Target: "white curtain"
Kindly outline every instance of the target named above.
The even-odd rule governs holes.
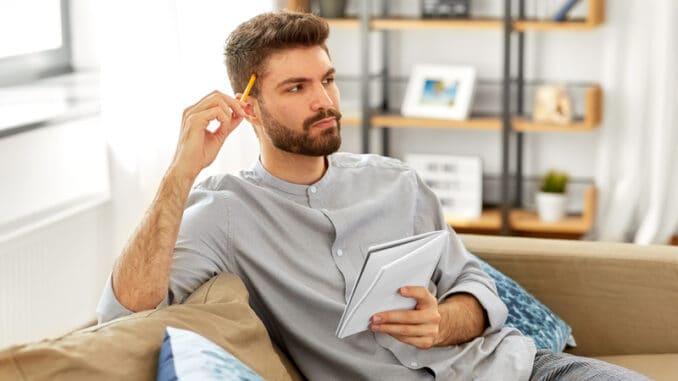
[[[101,70],[102,113],[108,143],[115,228],[114,234],[115,252],[119,252],[152,200],[162,177],[173,156],[181,122],[182,111],[213,90],[219,90],[227,94],[232,94],[223,61],[223,47],[226,37],[237,25],[256,14],[273,9],[272,0],[250,0],[245,7],[239,2],[215,0],[197,2],[186,0],[150,0],[142,1],[120,0],[112,2],[102,2],[100,10],[102,23]],[[244,122],[228,139],[214,163],[201,174],[201,178],[214,173],[233,172],[250,165],[257,158],[259,147],[251,127]]]
[[[678,13],[678,0],[628,1],[607,1],[606,43],[604,88],[605,92],[604,122],[601,133],[601,145],[596,181],[600,189],[597,234],[598,240],[631,241],[639,244],[666,243],[678,232],[678,198],[674,192],[678,187],[678,73],[678,24],[674,21]]]

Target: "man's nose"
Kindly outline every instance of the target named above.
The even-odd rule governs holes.
[[[316,111],[320,109],[325,109],[334,107],[334,103],[327,90],[322,83],[318,85],[313,93],[313,99],[311,103],[312,110]]]

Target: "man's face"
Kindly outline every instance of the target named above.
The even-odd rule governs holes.
[[[339,92],[334,80],[334,69],[326,52],[320,46],[289,49],[275,53],[268,59],[264,75],[258,80],[260,92],[257,98],[261,126],[265,136],[259,137],[281,150],[292,153],[309,156],[325,156],[337,151],[341,145],[339,101]]]

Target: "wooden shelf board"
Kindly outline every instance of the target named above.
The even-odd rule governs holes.
[[[360,27],[360,20],[356,18],[335,18],[333,19],[324,19],[327,21],[331,28],[347,28],[356,29]]]
[[[511,229],[514,231],[523,232],[550,233],[585,234],[591,227],[587,222],[583,215],[569,215],[564,217],[561,221],[549,223],[540,220],[536,212],[516,209],[511,211],[510,218]]]
[[[499,209],[492,208],[490,209],[484,209],[480,217],[479,218],[471,219],[454,218],[450,217],[446,218],[447,223],[454,228],[458,228],[478,230],[497,231],[501,229],[501,217]]]
[[[515,118],[513,122],[513,130],[524,132],[582,132],[591,131],[597,127],[588,124],[584,121],[579,121],[566,125],[546,124],[548,123],[535,122],[526,118]]]
[[[361,116],[357,114],[348,114],[341,117],[341,125],[344,126],[360,126],[361,124]]]
[[[392,18],[390,19],[372,19],[370,22],[370,28],[374,30],[412,30],[435,29],[461,29],[484,30],[501,30],[504,22],[500,19],[467,19],[463,20],[402,18]],[[519,31],[584,31],[593,29],[599,26],[600,22],[591,22],[591,20],[582,19],[559,22],[538,20],[520,20],[513,23],[514,30]],[[348,18],[344,19],[326,19],[332,28],[343,28],[358,29],[360,26],[360,20],[356,18]]]
[[[449,120],[429,118],[413,117],[408,117],[399,115],[387,114],[373,116],[371,122],[374,127],[416,127],[439,128],[455,128],[478,129],[488,129],[495,130],[501,128],[501,121],[497,118],[473,118],[466,120]]]
[[[373,19],[370,24],[371,28],[379,30],[387,29],[394,30],[419,29],[492,29],[497,30],[502,28],[503,24],[501,20],[497,19],[429,19],[407,18],[389,18],[385,19]]]
[[[514,22],[514,29],[518,31],[584,31],[593,29],[597,27],[600,23],[595,23],[585,19],[573,20],[558,22],[554,21],[532,20],[522,20]]]
[[[501,129],[502,123],[500,118],[482,117],[484,118],[473,118],[466,120],[450,120],[415,117],[408,117],[396,115],[385,114],[372,116],[372,126],[376,128],[405,128],[412,127],[435,128],[450,128],[473,129],[498,130]],[[582,132],[591,131],[598,126],[586,123],[586,121],[578,121],[574,123],[566,125],[553,125],[535,122],[525,118],[515,118],[513,122],[513,128],[515,131],[546,132]],[[356,122],[359,123],[359,117]]]
[[[536,212],[519,209],[515,209],[510,212],[509,218],[512,231],[520,232],[543,233],[576,234],[584,234],[589,231],[591,227],[582,215],[568,215],[562,220],[557,222],[549,223],[541,221]],[[499,231],[501,227],[501,215],[499,209],[492,208],[484,210],[479,218],[475,219],[446,218],[446,222],[454,228],[491,231]]]

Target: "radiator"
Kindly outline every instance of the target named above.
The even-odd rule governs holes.
[[[95,319],[95,308],[107,274],[112,265],[110,202],[93,200],[89,203],[80,203],[70,216],[64,216],[36,229],[10,238],[0,243],[0,347],[57,336],[92,323]]]
[[[95,308],[107,274],[112,264],[110,202],[93,200],[89,203],[80,203],[70,216],[64,215],[50,223],[21,235],[17,235],[0,243],[0,348],[14,344],[58,336],[91,323],[95,320]]]
[[[106,151],[101,134],[101,124],[98,116],[71,120],[0,139],[0,348],[13,344],[58,336],[94,322],[96,304],[113,259],[112,247],[113,227]]]

